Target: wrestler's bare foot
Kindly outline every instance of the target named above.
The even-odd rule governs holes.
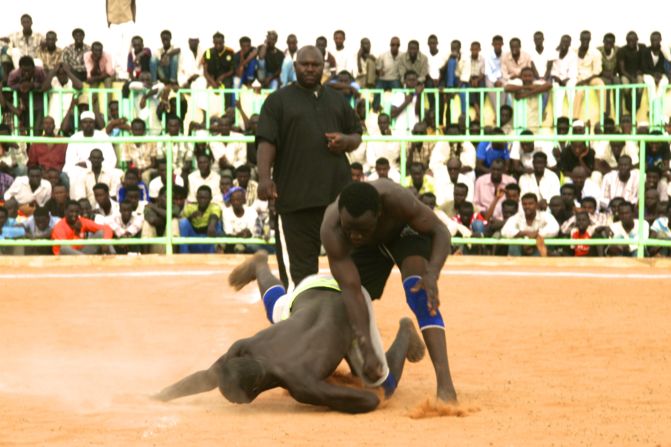
[[[257,278],[257,268],[260,264],[267,266],[268,253],[264,250],[260,250],[232,270],[228,278],[229,284],[232,287],[237,291],[241,289],[246,285],[253,281]]]
[[[414,363],[418,362],[424,358],[426,350],[425,346],[416,329],[411,319],[406,317],[401,319],[400,322],[401,330],[407,331],[408,335],[408,346],[406,354],[406,359],[410,362]]]

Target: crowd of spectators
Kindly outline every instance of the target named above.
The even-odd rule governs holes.
[[[436,35],[427,38],[428,53],[421,53],[419,42],[411,39],[402,52],[400,39],[392,37],[387,53],[372,55],[370,40],[363,38],[358,49],[346,45],[345,31],[336,30],[331,48],[324,36],[314,42],[324,57],[323,85],[340,91],[356,108],[366,133],[373,135],[476,135],[479,141],[425,143],[365,142],[350,155],[353,181],[388,179],[410,188],[441,217],[454,237],[535,238],[536,246],[485,246],[470,243],[456,248],[461,253],[527,255],[633,255],[636,248],[625,241],[636,238],[641,225],[645,236],[669,238],[670,153],[668,141],[645,145],[645,202],[639,203],[639,145],[622,137],[628,134],[670,135],[671,125],[664,103],[671,67],[671,55],[659,32],[652,33],[648,46],[639,43],[635,32],[628,32],[625,46],[616,47],[614,34],[606,34],[600,47],[592,49],[590,32],[581,32],[578,47],[571,47],[571,36],[563,36],[556,49],[545,48],[542,32],[534,33],[534,49],[523,52],[519,38],[510,38],[506,52],[502,36],[494,36],[488,51],[475,41],[462,56],[461,41],[451,41],[449,53],[441,49]],[[272,211],[256,194],[256,145],[252,142],[173,143],[173,175],[172,227],[166,229],[166,143],[116,143],[109,137],[155,135],[254,136],[264,92],[296,81],[293,65],[299,48],[297,36],[287,35],[285,51],[277,47],[278,33],[269,31],[264,42],[255,46],[247,36],[239,39],[239,51],[225,45],[225,35],[214,33],[211,47],[192,37],[184,48],[173,44],[170,30],[161,31],[161,48],[146,48],[142,36],[131,36],[124,65],[118,62],[102,42],[87,43],[83,29],[72,30],[72,42],[60,49],[56,32],[33,32],[31,16],[21,16],[21,30],[0,40],[2,86],[0,135],[36,135],[53,138],[49,143],[0,143],[0,226],[3,238],[146,238],[166,235],[193,237],[218,236],[272,238]],[[585,90],[570,87],[640,84],[646,89],[625,89],[616,108],[614,95],[607,94],[597,122],[584,115]],[[157,252],[162,246],[125,245],[30,248],[25,253]],[[622,239],[624,245],[545,247],[545,238],[586,239],[600,237]],[[247,244],[212,245],[179,245],[179,252],[250,252],[257,248]],[[555,142],[489,142],[489,136],[534,134],[548,131],[557,135]],[[424,98],[424,88],[460,88],[460,94],[440,93],[435,101]],[[480,122],[482,106],[500,105],[493,122]],[[645,95],[651,120],[633,124]],[[468,92],[479,87],[501,87],[482,96]],[[588,141],[591,134],[613,135],[611,141]],[[392,90],[389,94],[364,95],[362,89]],[[667,250],[649,246],[648,255],[668,255]],[[567,135],[586,135],[586,141],[561,141]],[[644,207],[645,221],[636,220],[639,207]],[[58,141],[63,135],[75,140],[67,144]]]

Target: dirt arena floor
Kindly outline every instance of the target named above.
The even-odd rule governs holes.
[[[210,365],[235,340],[267,326],[255,287],[249,286],[235,296],[227,286],[227,273],[243,258],[231,256],[147,257],[66,259],[0,258],[0,444],[4,446],[134,446],[287,445],[296,446],[451,445],[466,446],[575,445],[671,446],[671,261],[450,258],[440,282],[443,314],[446,320],[449,357],[462,411],[468,416],[415,418],[423,402],[431,403],[435,384],[430,359],[408,365],[395,397],[376,412],[354,417],[296,403],[282,389],[265,393],[249,406],[231,405],[216,391],[167,403],[151,401],[148,396],[185,375]],[[394,272],[383,299],[374,305],[384,342],[390,343],[400,318],[410,314],[403,297],[399,273]]]

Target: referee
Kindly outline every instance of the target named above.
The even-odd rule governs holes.
[[[332,202],[351,179],[349,164],[346,153],[355,150],[361,143],[362,128],[357,116],[342,94],[333,89],[325,87],[320,83],[324,65],[322,53],[315,46],[305,46],[299,50],[295,65],[297,81],[270,94],[262,107],[255,139],[258,147],[259,199],[275,202],[276,216],[276,248],[281,280],[290,291],[305,277],[318,272],[318,258],[321,246],[320,227],[326,207]]]

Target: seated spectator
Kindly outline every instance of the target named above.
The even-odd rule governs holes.
[[[507,221],[512,217],[518,213],[519,207],[519,201],[509,199],[505,199],[501,204],[502,213],[500,218],[492,217],[487,220],[488,223],[485,229],[485,235],[488,237],[501,238],[501,230]],[[493,254],[500,255],[507,255],[508,251],[508,247],[499,245],[494,247]]]
[[[181,49],[173,46],[171,41],[172,37],[172,33],[168,30],[163,30],[160,35],[162,46],[154,53],[155,57],[151,59],[151,64],[152,78],[161,82],[166,85],[179,87],[178,77],[181,55]]]
[[[595,151],[590,147],[588,147],[584,141],[573,141],[562,149],[559,162],[561,171],[565,176],[570,176],[571,172],[577,167],[580,166],[584,168],[591,174],[595,168]]]
[[[145,184],[149,183],[152,177],[156,175],[157,146],[155,142],[147,142],[145,143],[122,143],[119,148],[120,158],[122,169],[126,170],[129,168],[137,169],[140,173]],[[146,135],[146,124],[142,119],[136,118],[131,123],[131,130],[132,136],[142,137]]]
[[[249,207],[245,204],[245,191],[240,187],[233,187],[228,193],[230,196],[230,207],[223,208],[223,224],[226,234],[232,237],[247,238],[251,238],[255,230],[258,214],[253,208]],[[250,245],[235,244],[230,251],[228,246],[226,250],[236,253],[253,253],[255,247]]]
[[[593,238],[595,231],[595,226],[591,221],[586,210],[580,210],[576,212],[575,219],[575,225],[570,232],[570,238],[574,240],[587,240]],[[585,245],[575,245],[570,247],[574,257],[596,256],[597,250],[595,246]]]
[[[287,45],[287,49],[285,50],[280,79],[280,85],[284,86],[296,81],[296,76],[294,67],[294,63],[297,57],[298,47],[297,38],[295,34],[289,34],[286,41]],[[373,71],[375,72],[375,67],[373,67]]]
[[[141,190],[139,186],[134,184],[128,184],[126,188],[125,200],[129,201],[131,203],[134,213],[142,215],[144,213],[144,209],[149,202],[142,200],[142,194]]]
[[[143,38],[140,36],[134,36],[131,41],[131,48],[127,57],[127,68],[128,78],[130,81],[139,80],[143,74],[151,75],[151,60],[152,54],[150,49],[144,46]]]
[[[76,199],[87,198],[92,205],[95,206],[95,199],[93,193],[93,187],[99,183],[105,183],[109,188],[109,190],[114,192],[115,198],[120,184],[118,172],[114,169],[110,169],[103,165],[104,160],[103,153],[100,149],[93,149],[90,154],[89,160],[90,164],[90,168],[84,172],[83,176],[71,178],[71,186],[73,190],[73,195]]]
[[[232,174],[236,167],[246,163],[247,157],[247,148],[244,142],[238,141],[236,142],[211,142],[210,146],[215,163],[215,169],[221,174],[228,169]],[[243,138],[243,135],[237,132],[233,132],[232,129],[234,122],[227,116],[220,118],[216,117],[211,120],[210,132],[211,136],[218,136],[236,138]]]
[[[618,205],[618,214],[619,220],[612,223],[606,233],[610,238],[625,241],[630,240],[634,240],[638,238],[639,225],[643,225],[643,238],[646,239],[649,237],[649,224],[645,221],[641,222],[634,218],[634,205],[626,200]],[[605,254],[609,256],[636,256],[637,252],[637,247],[634,243],[630,245],[609,245],[605,250]]]
[[[276,47],[278,36],[275,31],[268,31],[266,38],[263,44],[258,47],[258,78],[261,83],[263,88],[270,89],[277,89],[279,85],[281,71],[284,58],[284,53]]]
[[[577,211],[585,211],[588,215],[590,221],[590,225],[594,228],[607,226],[610,223],[607,215],[598,211],[598,205],[597,200],[592,197],[584,197],[580,203],[581,207],[577,209],[575,214],[571,216],[561,224],[561,229],[560,234],[570,236],[572,230],[576,227],[577,221]]]
[[[489,174],[490,172],[493,161],[500,159],[503,163],[502,172],[506,173],[510,172],[510,148],[508,143],[504,142],[480,142],[476,151],[476,175],[482,176],[484,174]],[[500,128],[494,128],[491,135],[498,136],[502,136],[506,133]]]
[[[32,143],[28,151],[28,166],[40,166],[45,170],[53,168],[60,172],[65,164],[67,145],[66,143]],[[44,127],[42,136],[52,138],[56,138],[55,129],[55,120],[50,116],[45,116],[43,123]]]
[[[258,197],[257,191],[258,189],[258,182],[251,180],[251,168],[248,164],[238,165],[235,171],[235,180],[233,181],[233,185],[238,186],[244,189],[246,196],[246,206],[252,206],[257,201]]]
[[[669,165],[671,157],[671,152],[669,142],[648,142],[645,147],[646,163],[646,170],[656,167],[660,169],[664,173],[668,174],[670,170]],[[662,132],[658,130],[650,131],[650,136],[655,136],[662,135]]]
[[[536,129],[540,127],[543,120],[543,113],[544,109],[543,100],[544,94],[552,89],[552,85],[544,79],[537,79],[534,72],[533,68],[527,67],[521,70],[520,78],[510,81],[505,85],[504,90],[512,95],[514,99],[514,106],[518,112],[518,118],[525,128]]]
[[[610,172],[617,169],[619,160],[624,155],[628,156],[633,166],[638,166],[639,160],[639,149],[636,143],[632,141],[615,140],[611,141],[603,141],[595,143],[595,166],[596,172],[594,176],[595,181],[601,182],[603,177]]]
[[[257,48],[252,46],[251,38],[244,36],[239,39],[240,51],[236,52],[234,56],[235,73],[234,80],[234,84],[235,88],[240,88],[244,85],[248,87],[256,80],[256,75],[258,64],[257,56],[258,52]]]
[[[456,71],[459,75],[460,87],[463,89],[473,89],[485,87],[485,59],[481,52],[481,44],[475,40],[470,46],[470,58],[460,60]],[[466,116],[467,106],[473,107],[476,116],[481,116],[480,103],[481,94],[475,93],[460,93],[462,116]]]
[[[577,67],[576,86],[603,86],[604,83],[600,76],[603,70],[602,57],[601,53],[596,49],[590,48],[591,35],[590,31],[582,31],[580,34],[580,45],[576,51],[577,59]],[[585,96],[587,92],[584,90],[576,90],[573,112],[573,116],[588,119],[597,116],[603,116],[603,112],[598,105],[595,111],[593,106],[591,116],[587,116],[587,109],[583,107]],[[601,91],[595,90],[598,95]]]
[[[351,73],[345,70],[339,72],[336,78],[330,80],[327,85],[332,88],[341,92],[347,101],[350,102],[357,99],[359,96],[360,85],[353,79]]]
[[[391,172],[399,172],[400,168],[400,156],[401,146],[399,142],[393,141],[371,141],[367,143],[366,152],[367,162],[369,166],[374,166],[376,162],[379,158],[386,158],[390,166]],[[390,127],[390,116],[382,111],[378,116],[377,121],[377,130],[370,125],[371,135],[391,136],[393,133]],[[401,180],[394,180],[398,182]]]
[[[7,174],[12,177],[26,175],[27,171],[27,153],[25,143],[5,142],[0,142],[0,171]],[[0,136],[7,136],[11,135],[12,131],[9,126],[3,123],[0,123]]]
[[[476,212],[472,203],[467,201],[459,205],[459,212],[454,218],[457,223],[460,224],[469,229],[472,234],[477,237],[482,237],[484,233],[487,222],[484,217],[480,212]]]
[[[214,237],[223,235],[222,220],[222,211],[218,204],[212,202],[212,189],[207,185],[204,184],[198,187],[196,195],[197,203],[187,203],[182,212],[182,217],[179,222],[180,237]],[[215,245],[184,244],[180,246],[180,253],[214,253],[215,249]]]
[[[147,202],[149,201],[149,190],[145,184],[140,178],[138,170],[131,168],[126,173],[123,177],[123,181],[122,181],[116,194],[116,197],[120,204],[122,202],[126,199],[126,192],[129,186],[133,185],[137,186],[140,190],[140,200]]]
[[[646,189],[644,197],[644,218],[651,226],[657,218],[660,217],[660,208],[659,210],[660,197],[658,191],[655,189]]]
[[[147,204],[144,209],[144,220],[142,228],[141,237],[146,238],[161,237],[165,236],[167,209],[167,202],[166,187],[164,186],[159,190],[156,202]],[[181,186],[175,186],[173,190],[172,223],[172,236],[179,236],[179,218],[181,214],[186,200],[187,192],[185,188]],[[161,254],[165,254],[165,247],[162,245],[151,245],[148,249],[149,253]]]
[[[403,77],[404,84],[404,88],[413,91],[409,94],[401,91],[394,93],[391,103],[392,103],[390,116],[394,120],[394,129],[403,133],[408,133],[420,121],[419,117],[422,103],[420,99],[423,92],[424,87],[418,80],[418,74],[412,70],[408,70]]]
[[[605,209],[612,198],[617,197],[621,197],[626,201],[635,204],[638,200],[639,174],[638,170],[632,170],[632,159],[627,155],[621,155],[618,161],[617,171],[612,171],[605,175],[602,182],[601,199],[601,207]]]
[[[468,194],[469,190],[468,186],[462,183],[457,183],[454,187],[453,193],[453,197],[451,201],[449,200],[439,205],[440,210],[442,210],[448,217],[453,218],[458,214],[459,208],[467,199]]]
[[[108,109],[107,122],[104,127],[106,133],[110,136],[116,137],[121,135],[122,131],[129,132],[129,134],[132,130],[127,118],[125,117],[121,117],[119,113],[119,103],[116,99],[108,102]]]
[[[215,195],[214,201],[226,207],[230,206],[229,200],[231,195],[227,193],[234,187],[233,179],[230,175],[226,174],[220,177],[219,194]]]
[[[90,46],[84,43],[85,33],[81,28],[75,28],[72,32],[72,36],[74,42],[63,49],[63,63],[68,66],[69,66],[74,75],[81,81],[86,81],[87,75],[86,66],[84,60],[84,54],[90,50]]]
[[[81,208],[78,202],[71,200],[67,202],[66,211],[66,216],[55,225],[52,231],[52,239],[57,240],[106,239],[112,239],[113,233],[109,226],[105,225],[98,225],[94,221],[85,218],[80,215]],[[115,250],[112,246],[104,245],[99,246],[91,245],[82,246],[54,245],[52,249],[54,254],[73,255],[102,254],[114,254]]]
[[[0,240],[5,239],[11,239],[22,238],[25,236],[26,232],[24,227],[16,222],[16,218],[10,216],[9,210],[4,206],[0,206]]]
[[[450,143],[444,142],[439,142],[435,144],[430,157],[429,167],[437,181],[446,175],[446,163],[451,159],[458,159],[460,163],[459,173],[468,178],[468,183],[471,184],[475,181],[476,153],[475,148],[471,142],[454,142]],[[457,124],[448,124],[446,131],[446,135],[452,136],[459,135],[461,132]]]
[[[601,199],[601,189],[589,176],[587,169],[582,166],[576,166],[571,173],[570,178],[565,180],[575,186],[576,193],[576,197],[579,201],[586,197],[591,197],[597,200],[597,205]]]
[[[555,173],[547,168],[547,155],[543,152],[538,152],[533,154],[533,173],[520,175],[519,184],[522,196],[528,193],[534,193],[539,201],[539,209],[544,210],[547,208],[547,202],[554,196],[560,194],[560,183],[559,179]]]
[[[208,153],[204,153],[198,154],[196,158],[197,162],[197,171],[191,173],[188,177],[189,192],[187,200],[190,203],[196,203],[196,193],[201,186],[205,185],[209,187],[210,192],[218,190],[220,181],[220,176],[211,170],[212,162],[212,156],[208,149]]]
[[[379,157],[375,162],[375,171],[368,176],[368,181],[371,181],[379,179],[384,178],[388,179],[397,183],[400,183],[400,173],[396,170],[392,170],[390,163],[388,159],[384,157]]]
[[[473,194],[474,184],[470,177],[462,173],[462,162],[457,158],[450,158],[447,162],[445,167],[438,171],[434,170],[435,185],[437,201],[441,204],[447,201],[452,200],[454,192],[454,186],[458,183],[462,183],[468,186],[469,190],[469,194],[467,200],[471,201],[473,198]],[[447,175],[443,174],[445,170]]]
[[[15,179],[11,186],[4,194],[4,201],[15,200],[19,211],[26,216],[32,216],[37,206],[43,207],[51,197],[52,189],[50,182],[42,178],[42,168],[39,166],[33,166],[29,168],[27,176],[20,176]]]
[[[182,142],[177,143],[159,143],[157,146],[157,159],[167,159],[167,151],[170,146],[172,149],[172,154],[173,172],[185,180],[191,171],[193,155],[193,149],[190,143]],[[166,123],[166,134],[173,137],[181,136],[182,122],[178,116],[167,116]]]
[[[80,113],[80,126],[81,130],[72,135],[71,139],[76,141],[68,144],[63,170],[69,177],[71,185],[80,182],[86,176],[87,168],[91,167],[90,157],[93,150],[100,151],[105,170],[110,175],[115,174],[118,178],[120,173],[115,173],[117,162],[117,156],[106,132],[102,131],[96,130],[96,114],[90,111]],[[92,143],[86,140],[95,140],[98,142]]]
[[[366,180],[365,177],[363,170],[363,166],[359,162],[355,162],[350,164],[351,175],[352,181],[357,182],[363,182]]]
[[[512,163],[511,172],[515,175],[531,174],[534,172],[533,165],[533,156],[537,153],[545,153],[547,160],[547,167],[553,170],[557,170],[557,162],[552,153],[552,150],[547,148],[547,145],[542,142],[535,142],[531,141],[525,142],[518,142],[516,141],[512,143],[510,153],[510,159]],[[525,130],[520,133],[521,136],[529,136],[534,135],[532,131]]]
[[[231,48],[224,46],[224,35],[218,32],[213,35],[213,47],[205,51],[202,58],[203,70],[203,75],[207,83],[207,88],[218,89],[222,88],[229,89],[233,88],[234,64],[234,52]],[[210,106],[216,101],[220,108],[221,100],[216,98],[212,98],[212,93],[210,93]],[[225,97],[226,105],[231,105],[233,100],[232,95],[228,94]],[[219,115],[223,110],[219,108],[210,111],[212,114]]]
[[[360,42],[360,48],[357,53],[357,63],[354,71],[355,73],[355,79],[356,83],[364,88],[375,88],[377,75],[376,74],[376,58],[371,53],[371,43],[369,39],[364,37]],[[286,58],[286,52],[285,54],[285,60]]]
[[[69,195],[68,188],[64,184],[59,182],[52,186],[52,194],[50,198],[45,205],[51,216],[62,218],[65,216],[65,210],[67,203]]]
[[[671,207],[670,202],[666,202],[666,214],[655,219],[650,229],[650,237],[655,239],[670,240],[671,238],[671,230],[669,225],[671,218]],[[663,255],[669,255],[669,247],[664,248],[652,246],[648,246],[650,256]]]
[[[476,180],[475,185],[474,198],[473,203],[477,210],[487,210],[494,199],[499,188],[504,188],[510,183],[516,183],[514,178],[503,173],[505,164],[503,158],[496,158],[492,160],[490,168],[487,169],[488,173],[481,176]]]
[[[114,62],[111,55],[103,50],[103,46],[101,42],[95,41],[91,46],[91,50],[85,53],[83,58],[86,69],[86,81],[91,88],[103,88],[108,89],[112,87],[112,84],[116,77],[116,72],[114,68]]]
[[[23,224],[26,230],[26,237],[34,240],[39,239],[51,239],[51,234],[54,227],[60,219],[50,215],[48,210],[44,207],[38,207],[33,215],[25,222]],[[42,247],[25,247],[25,255],[48,255],[52,253],[52,247],[44,246]]]
[[[95,202],[92,211],[94,215],[94,220],[97,224],[104,225],[110,225],[120,213],[119,205],[117,201],[111,199],[109,186],[104,183],[98,183],[93,186],[93,191]]]
[[[494,198],[487,209],[482,210],[485,220],[489,221],[493,218],[499,220],[503,219],[503,211],[502,206],[505,201],[510,200],[516,203],[520,203],[521,191],[520,186],[515,183],[510,183],[503,187],[499,187],[497,190]]]
[[[509,255],[517,256],[524,255],[543,255],[539,248],[544,247],[540,242],[545,238],[551,238],[557,236],[559,229],[558,223],[550,213],[537,210],[538,200],[534,193],[528,193],[522,196],[522,212],[519,212],[505,223],[501,231],[502,236],[508,238],[524,238],[537,240],[538,248],[533,246],[509,246]]]
[[[50,92],[48,100],[48,115],[54,117],[58,125],[59,130],[62,126],[69,107],[78,99],[72,91],[73,89],[80,91],[83,87],[82,83],[70,69],[70,68],[60,62],[56,67],[46,73],[46,78],[42,90]]]
[[[89,201],[85,198],[82,198],[78,200],[81,210],[80,215],[88,219],[93,220],[95,219],[95,216],[93,212],[93,209]]]
[[[167,162],[164,158],[157,161],[157,171],[158,175],[149,182],[148,191],[149,198],[153,203],[158,197],[160,189],[166,186],[167,172]],[[173,171],[173,181],[172,179],[173,186],[184,186],[183,178],[179,176]]]
[[[435,194],[428,192],[419,196],[420,201],[433,210],[436,215],[446,226],[451,236],[461,235],[461,237],[471,237],[471,231],[463,225],[459,224],[453,219],[448,216],[444,211],[436,207],[436,198]]]
[[[117,239],[132,238],[139,237],[141,232],[144,219],[143,214],[134,213],[132,204],[128,201],[122,201],[119,206],[120,214],[115,215],[109,225]],[[132,247],[126,246],[116,246],[117,253],[122,254],[135,251]]]
[[[420,195],[427,192],[435,193],[435,187],[433,179],[430,175],[426,174],[426,169],[423,163],[415,162],[410,167],[410,175],[404,178],[401,184],[406,188],[413,187],[417,190]]]

